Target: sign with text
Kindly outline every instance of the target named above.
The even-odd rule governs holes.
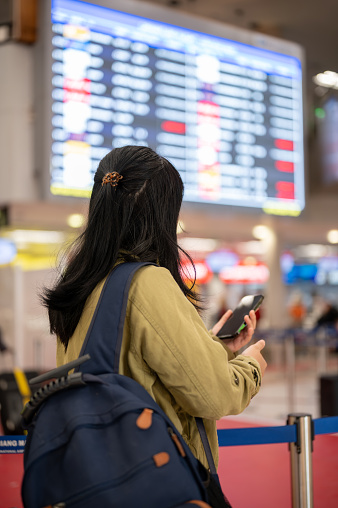
[[[93,175],[101,158],[113,148],[128,145],[149,146],[171,161],[180,173],[185,185],[184,200],[192,202],[231,205],[262,209],[269,213],[298,215],[304,206],[304,175],[302,89],[302,62],[293,55],[285,54],[194,30],[75,0],[53,0],[52,5],[52,121],[51,192],[56,195],[89,196],[93,182]]]

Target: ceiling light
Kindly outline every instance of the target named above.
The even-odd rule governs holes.
[[[247,255],[251,254],[254,255],[260,255],[265,254],[266,250],[266,246],[260,241],[259,241],[251,240],[253,241],[244,242],[237,244],[236,249],[240,254]]]
[[[201,252],[214,251],[218,246],[218,241],[213,239],[197,238],[193,238],[188,237],[180,239],[179,243],[182,248],[189,251]]]
[[[263,225],[255,225],[252,231],[253,236],[257,239],[262,240],[266,239],[270,234],[270,230],[267,226]]]
[[[296,257],[313,258],[320,258],[326,256],[328,253],[328,247],[327,245],[317,244],[309,244],[305,245],[297,246],[294,250]]]
[[[317,85],[325,87],[330,88],[338,89],[338,75],[336,72],[330,71],[325,71],[324,73],[320,73],[313,77],[313,80]]]
[[[16,244],[25,243],[53,243],[57,244],[63,242],[65,238],[64,232],[55,231],[33,230],[22,230],[18,229],[8,232],[7,236],[9,236]]]
[[[327,234],[327,240],[332,244],[338,244],[338,230],[330,230]]]
[[[77,214],[72,214],[67,217],[67,225],[73,228],[78,228],[82,227],[85,221],[85,218],[83,214]]]

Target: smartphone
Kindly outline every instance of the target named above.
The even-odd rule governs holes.
[[[256,311],[259,307],[264,299],[263,295],[257,294],[259,295],[248,295],[242,298],[238,305],[233,312],[233,313],[217,334],[218,337],[222,339],[229,339],[233,338],[239,334],[243,329],[246,325],[244,319],[245,315],[249,315],[250,310]]]

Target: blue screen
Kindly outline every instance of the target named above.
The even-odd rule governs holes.
[[[299,59],[209,34],[75,0],[53,0],[52,5],[52,72],[52,125],[51,192],[59,195],[88,196],[99,160],[113,148],[130,144],[149,146],[171,161],[180,173],[185,185],[184,199],[191,202],[241,206],[261,209],[273,213],[298,215],[304,206],[304,180],[302,88],[302,67]]]

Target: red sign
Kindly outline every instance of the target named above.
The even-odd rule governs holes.
[[[208,266],[204,260],[194,260],[194,264],[196,272],[196,284],[205,284],[211,280],[213,273]],[[182,274],[184,281],[193,281],[195,277],[194,271],[191,264],[187,262],[182,264],[183,269]]]
[[[219,275],[220,279],[225,283],[230,284],[236,284],[265,283],[269,280],[269,269],[265,264],[261,263],[255,264],[238,264],[232,267],[228,267],[222,270]]]

